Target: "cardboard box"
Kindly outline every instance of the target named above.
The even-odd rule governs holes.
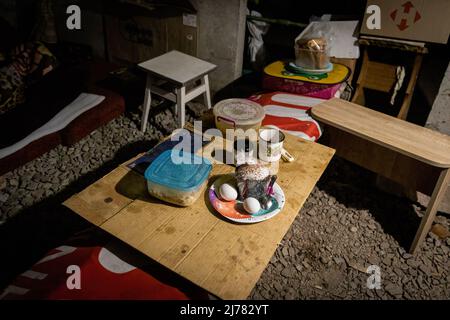
[[[121,64],[131,64],[143,62],[172,50],[177,50],[193,56],[197,56],[197,35],[198,31],[197,27],[192,24],[191,20],[187,21],[182,15],[170,17],[153,17],[135,16],[125,19],[109,15],[105,16],[107,46],[108,56],[110,61]]]
[[[366,12],[361,29],[361,34],[383,37],[426,42],[447,43],[450,31],[450,0],[367,0],[367,8],[371,5],[376,5],[380,7],[381,23],[381,29],[376,29],[370,30],[367,25],[367,19],[373,15]]]
[[[350,83],[352,83],[352,82],[354,75],[355,72],[357,59],[341,58],[330,57],[330,61],[333,63],[338,63],[347,66],[351,71],[351,73],[348,79],[346,80]]]

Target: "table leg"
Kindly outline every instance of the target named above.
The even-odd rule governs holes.
[[[449,185],[450,179],[450,169],[444,169],[441,173],[436,184],[425,214],[422,219],[420,226],[416,234],[413,242],[410,249],[410,253],[415,254],[421,243],[423,242],[431,227],[435,217],[440,203]]]
[[[147,74],[147,79],[145,93],[145,97],[143,107],[143,112],[141,122],[141,132],[145,132],[147,125],[148,121],[148,117],[151,105],[151,76]]]
[[[177,115],[178,125],[179,128],[183,128],[185,124],[185,111],[186,91],[184,86],[176,89],[177,103],[176,107],[177,111]]]
[[[201,80],[202,85],[206,86],[205,87],[204,98],[204,102],[205,106],[209,109],[211,109],[211,100],[210,91],[209,80],[208,75],[204,75],[202,79]]]

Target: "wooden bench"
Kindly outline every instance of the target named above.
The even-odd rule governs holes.
[[[332,99],[313,107],[312,112],[313,117],[325,125],[328,138],[328,144],[336,150],[336,154],[348,160],[379,174],[404,186],[424,193],[431,196],[427,209],[410,248],[410,253],[415,253],[430,229],[436,214],[439,204],[445,193],[450,183],[450,137],[423,127],[380,113],[359,105],[338,99]]]

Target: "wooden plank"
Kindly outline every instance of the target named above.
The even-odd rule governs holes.
[[[188,232],[196,222],[200,220],[205,216],[205,212],[203,212],[191,207],[188,211],[183,208],[175,208],[169,211],[167,209],[159,212],[160,215],[165,216],[170,216],[166,223],[162,225],[158,228],[150,232],[143,242],[137,247],[138,250],[150,256],[156,260],[160,260],[164,253],[170,249],[177,240]],[[200,204],[203,203],[199,201],[196,203]]]
[[[142,193],[142,188],[136,189],[136,184],[133,183],[137,177],[124,168],[123,167],[119,167],[81,192],[65,201],[63,204],[80,215],[87,220],[96,225],[100,225],[124,208],[133,201],[133,198],[122,194],[116,188],[119,183],[125,176],[130,177],[130,181],[129,185],[131,188],[129,195],[136,196]]]
[[[249,294],[257,282],[268,263],[261,257],[266,257],[268,253],[272,256],[278,244],[268,241],[262,236],[249,232],[244,232],[228,251],[226,256],[222,259],[214,270],[204,279],[203,286],[211,292],[215,292],[219,296],[225,299],[246,299]]]
[[[363,83],[365,78],[367,74],[369,58],[368,56],[367,49],[364,49],[363,52],[362,63],[358,78],[356,84],[355,92],[351,101],[355,103],[357,103],[361,105],[365,105],[365,99]]]
[[[174,216],[170,214],[164,214],[167,210],[166,205],[151,198],[148,201],[136,200],[122,210],[107,221],[101,225],[102,229],[114,235],[123,241],[136,248],[153,232]]]
[[[188,102],[202,94],[206,91],[206,85],[202,84],[187,92],[185,96],[186,102]]]
[[[175,269],[192,251],[209,233],[220,221],[213,215],[205,215],[205,217],[197,221],[192,227],[188,229],[186,233],[176,241],[173,244],[161,257],[158,261],[162,264],[171,269]]]
[[[383,63],[373,61],[369,61],[367,68],[367,73],[363,83],[363,87],[368,88],[374,90],[385,92],[389,92],[393,87],[397,79],[396,76],[396,66],[391,65]]]
[[[162,89],[155,86],[153,86],[151,90],[151,91],[159,96],[164,98],[173,102],[176,102],[177,97],[176,96],[174,93],[166,91]]]
[[[144,98],[144,102],[142,107],[143,109],[141,121],[141,131],[145,133],[146,129],[148,121],[148,117],[151,107],[152,100],[151,93],[152,86],[151,81],[151,77],[148,73],[146,79],[146,85]]]
[[[402,40],[390,38],[383,38],[361,35],[358,41],[359,44],[365,46],[372,46],[393,49],[395,49],[412,52],[420,54],[424,54],[428,53],[428,49],[425,46],[425,42],[418,42]]]
[[[313,116],[319,121],[347,132],[395,151],[431,165],[443,168],[450,168],[450,137],[434,131],[384,114],[355,104],[334,98],[317,105],[312,110]]]
[[[233,225],[220,221],[205,235],[205,236],[202,240],[190,253],[183,261],[174,268],[174,271],[186,278],[199,285],[203,288],[209,291],[208,284],[205,284],[205,280],[215,269],[219,267],[222,260],[227,257],[230,249],[238,240],[241,234],[231,227]],[[210,291],[211,292],[217,295],[218,292]]]
[[[398,113],[397,118],[401,119],[406,120],[415,88],[420,69],[422,64],[423,56],[422,54],[417,54],[415,57],[414,63],[407,89],[406,90],[404,100],[400,108],[399,115]]]

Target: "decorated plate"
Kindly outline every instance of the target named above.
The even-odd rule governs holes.
[[[264,221],[274,217],[281,211],[285,203],[285,198],[284,193],[279,185],[276,182],[273,187],[272,206],[267,210],[262,209],[257,213],[252,215],[246,212],[243,207],[243,202],[238,200],[232,201],[225,201],[221,199],[218,191],[223,183],[228,183],[235,184],[235,179],[233,175],[223,175],[216,179],[209,189],[209,199],[214,209],[224,217],[232,221],[240,223],[256,223]]]
[[[322,69],[312,69],[306,68],[299,66],[292,62],[290,62],[289,65],[289,67],[296,71],[311,74],[316,74],[314,75],[328,73],[332,71],[333,71],[333,64],[331,63],[328,64],[326,68]]]
[[[333,68],[328,74],[327,78],[316,80],[309,79],[306,77],[295,75],[284,75],[283,72],[288,62],[277,61],[264,68],[264,73],[270,76],[281,78],[301,81],[309,83],[314,83],[330,85],[334,85],[339,84],[347,80],[351,73],[349,68],[341,64],[337,63],[332,64]],[[299,72],[306,73],[305,69],[303,69]],[[320,72],[321,73],[325,72],[322,69]]]

